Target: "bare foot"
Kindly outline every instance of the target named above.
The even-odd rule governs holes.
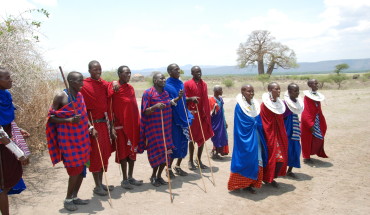
[[[251,187],[246,187],[248,188],[244,188],[244,190],[250,192],[252,194],[256,194],[257,193],[256,190],[255,190]]]
[[[278,183],[274,180],[270,183],[274,188],[279,188],[280,187]]]
[[[287,172],[286,176],[287,174],[287,176],[295,179],[299,178],[292,172]]]

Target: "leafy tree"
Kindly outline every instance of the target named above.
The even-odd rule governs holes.
[[[286,69],[297,67],[296,58],[295,52],[287,46],[275,41],[275,38],[271,35],[269,31],[263,30],[256,30],[251,33],[245,43],[240,43],[239,47],[237,51],[238,57],[237,61],[240,68],[243,68],[250,65],[255,65],[257,62],[258,74],[260,75],[265,74],[265,64],[267,67],[266,74],[271,75],[274,69],[280,67]]]
[[[334,74],[329,75],[331,76],[331,80],[338,85],[338,89],[340,89],[341,85],[343,82],[344,81],[348,79],[348,77],[347,76],[343,74],[338,74],[336,75]]]
[[[349,68],[349,65],[344,63],[343,64],[339,64],[335,66],[334,74],[335,73],[338,75],[344,70]]]

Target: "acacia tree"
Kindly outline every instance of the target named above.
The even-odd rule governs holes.
[[[287,46],[273,40],[276,40],[269,31],[263,30],[256,30],[251,33],[245,43],[240,43],[239,47],[237,51],[238,57],[237,61],[240,68],[243,68],[250,65],[257,65],[259,75],[265,74],[265,64],[267,67],[266,75],[271,75],[274,69],[280,67],[286,69],[297,67],[296,60],[296,56],[294,51]]]

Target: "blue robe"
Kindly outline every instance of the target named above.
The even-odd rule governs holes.
[[[213,98],[218,105],[219,109],[216,113],[212,113],[211,118],[212,128],[214,132],[214,136],[211,139],[215,148],[220,148],[228,145],[228,138],[227,134],[226,123],[224,113],[224,103],[222,98],[221,97],[219,101],[215,98]],[[210,108],[213,109],[213,107]]]
[[[287,108],[286,114],[285,112],[284,115],[284,122],[288,138],[288,165],[289,167],[300,168],[300,160],[301,148],[300,141],[293,137],[293,133],[297,133],[298,132],[293,132],[294,130],[293,123],[294,125],[293,118],[293,113]],[[301,130],[298,122],[298,127],[295,128]]]
[[[187,154],[189,137],[188,120],[190,125],[191,125],[194,118],[190,111],[189,111],[186,106],[184,110],[184,104],[186,105],[186,99],[185,92],[184,90],[183,98],[177,102],[176,106],[172,105],[172,133],[173,143],[175,147],[171,156],[173,158],[185,158]],[[184,85],[181,80],[169,77],[166,81],[165,89],[168,93],[171,100],[178,97],[179,91],[184,89]],[[188,119],[186,118],[185,109],[187,112]]]
[[[261,157],[263,162],[263,166],[266,166],[267,162],[267,149],[265,140],[263,132],[262,123],[259,115],[255,117],[251,117],[245,114],[237,102],[235,109],[234,122],[234,144],[231,165],[231,173],[237,173],[245,177],[255,180],[257,180],[258,176],[259,168],[259,144],[260,146]]]

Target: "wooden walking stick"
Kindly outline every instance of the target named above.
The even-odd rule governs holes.
[[[70,94],[70,90],[69,88],[66,80],[61,66],[59,66],[59,69],[61,73],[63,79],[67,92],[68,95],[71,99],[72,106],[74,110],[75,115],[77,115],[77,111],[74,104],[71,93]]]
[[[192,143],[194,148],[195,148],[195,143],[192,135],[192,131],[191,130],[189,121],[188,116],[186,109],[185,103],[183,98],[182,96],[182,101],[184,109],[184,111],[186,115],[188,127],[191,140]],[[201,168],[199,168],[200,172],[200,173],[204,187],[204,190],[206,194],[207,192],[203,176]],[[196,156],[196,158],[198,162],[199,163],[200,163],[199,160],[198,156]]]
[[[113,101],[111,96],[110,110],[112,115],[112,128],[111,128],[112,130],[115,129],[114,124],[114,113],[112,109],[112,105]],[[116,138],[114,139],[116,151],[116,158],[118,162],[121,162],[119,161],[118,152],[117,136],[117,132],[116,134]],[[122,174],[122,170],[120,164],[120,163],[117,163],[119,167],[120,172],[120,176],[122,176],[123,172]]]
[[[201,121],[199,112],[198,107],[197,103],[196,105],[195,103],[198,115],[198,117],[201,129],[202,135],[206,149],[206,152],[208,160],[210,166],[211,172],[212,177],[214,186],[216,185],[215,183],[215,179],[214,177],[211,163],[208,152],[208,147],[207,147],[205,138],[204,133],[202,126],[202,122]],[[200,162],[199,165],[200,167]]]
[[[163,139],[164,146],[165,148],[166,164],[166,169],[168,181],[169,188],[170,194],[170,198],[172,204],[173,202],[173,197],[172,192],[171,181],[169,173],[168,160],[167,148],[166,144],[164,128],[163,116],[163,112],[161,108],[160,110],[161,116],[162,129]]]
[[[113,207],[112,203],[112,199],[110,194],[109,185],[105,171],[104,162],[103,164],[102,154],[100,148],[99,142],[97,137],[95,135],[95,138],[98,148],[99,153],[102,166],[104,178],[105,178],[106,185],[109,197],[109,201],[108,201],[111,207]],[[91,112],[90,113],[91,123],[94,127],[94,124]]]

